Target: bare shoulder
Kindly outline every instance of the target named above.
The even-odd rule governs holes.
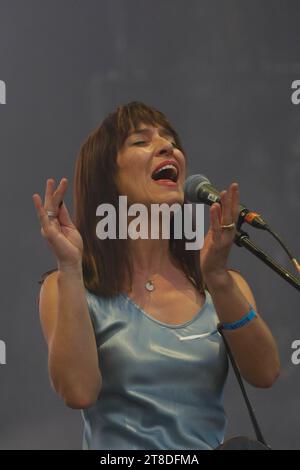
[[[51,334],[53,330],[56,318],[57,312],[57,304],[58,292],[57,283],[58,271],[56,270],[49,273],[42,281],[39,298],[39,312],[42,329],[45,339],[48,344],[51,338]]]
[[[241,291],[248,301],[254,308],[257,311],[257,307],[255,299],[252,291],[248,283],[238,270],[228,269],[228,272],[238,286]]]
[[[42,298],[51,296],[57,292],[57,284],[58,270],[56,270],[49,273],[50,274],[47,273],[42,277],[40,293],[39,298],[41,304]]]

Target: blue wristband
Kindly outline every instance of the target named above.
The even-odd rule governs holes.
[[[244,316],[240,319],[234,322],[230,323],[223,323],[222,325],[223,329],[228,330],[233,330],[241,327],[250,322],[253,318],[257,317],[257,315],[252,306],[251,305],[251,310]]]

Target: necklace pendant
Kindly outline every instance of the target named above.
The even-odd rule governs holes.
[[[152,292],[155,288],[155,287],[152,281],[150,280],[148,280],[145,285],[146,290],[149,290],[147,291]]]

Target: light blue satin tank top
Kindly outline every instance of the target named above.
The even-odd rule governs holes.
[[[226,418],[223,406],[223,392],[228,370],[228,360],[222,339],[217,329],[218,318],[209,292],[205,289],[206,303],[190,321],[177,325],[165,324],[155,319],[137,305],[124,293],[109,299],[99,297],[86,290],[87,301],[95,333],[99,357],[99,362],[103,383],[97,402],[89,408],[81,410],[84,422],[83,449],[136,449],[151,450],[162,449],[166,450],[211,449],[216,447],[223,441],[226,422]]]

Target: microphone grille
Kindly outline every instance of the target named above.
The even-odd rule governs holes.
[[[194,174],[196,175],[190,175],[186,180],[184,186],[184,191],[187,199],[191,202],[198,202],[197,195],[198,190],[199,186],[203,183],[206,183],[211,184],[207,177],[203,175],[199,174]]]

